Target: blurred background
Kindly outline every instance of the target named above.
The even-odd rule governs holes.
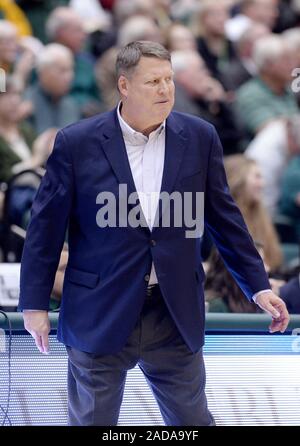
[[[230,189],[242,212],[250,232],[263,259],[274,289],[286,302],[290,312],[300,314],[300,108],[300,0],[18,0],[0,0],[0,309],[16,310],[18,295],[18,276],[24,238],[30,217],[30,208],[44,172],[58,129],[78,120],[104,112],[117,105],[119,98],[116,87],[115,60],[119,48],[134,40],[155,40],[166,46],[171,51],[176,89],[175,109],[196,115],[209,121],[216,127],[224,147],[224,158]],[[255,313],[260,310],[242,296],[215,249],[209,235],[205,232],[202,245],[204,266],[207,273],[206,292],[206,309],[210,312],[238,312]],[[59,309],[64,273],[68,258],[67,238],[57,273],[51,301],[51,309]]]

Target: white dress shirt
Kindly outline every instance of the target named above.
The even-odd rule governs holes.
[[[155,130],[148,137],[141,133],[133,129],[125,122],[120,113],[120,104],[118,107],[118,117],[124,140],[130,166],[136,189],[144,216],[150,230],[152,230],[158,205],[164,166],[165,146],[165,121]],[[159,283],[155,272],[154,264],[152,262],[149,285]]]

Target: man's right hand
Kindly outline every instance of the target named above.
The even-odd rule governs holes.
[[[47,311],[39,310],[23,310],[24,327],[32,336],[35,340],[36,345],[40,352],[45,354],[49,354],[49,346],[48,335],[50,331],[50,323]]]

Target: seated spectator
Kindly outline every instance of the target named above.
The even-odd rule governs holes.
[[[117,82],[115,66],[118,48],[122,47],[135,40],[151,40],[163,43],[163,37],[159,28],[152,18],[142,15],[135,15],[123,23],[119,30],[117,45],[107,50],[97,62],[95,72],[97,82],[102,93],[103,100],[105,104],[105,108],[108,110],[116,106],[120,99],[119,93],[117,89]]]
[[[256,161],[260,168],[264,179],[263,200],[265,206],[272,218],[276,215],[276,213],[281,192],[281,185],[284,172],[290,160],[295,156],[300,155],[300,115],[298,114],[286,119],[275,120],[266,125],[255,137],[251,142],[245,152],[245,156]]]
[[[141,16],[142,15],[151,19],[154,20],[155,13],[152,0],[101,0],[102,7],[106,2],[106,8],[112,12],[112,26],[107,30],[96,30],[90,34],[91,48],[92,54],[98,59],[109,49],[117,45],[118,32],[121,27],[128,19],[137,15]],[[107,4],[110,2],[110,6]]]
[[[264,252],[265,260],[272,272],[277,269],[282,265],[282,254],[277,234],[269,216],[262,202],[262,193],[264,185],[261,172],[255,161],[248,159],[242,155],[233,155],[225,158],[225,167],[229,186],[231,193],[237,204],[244,218],[250,233],[253,239],[264,247]]]
[[[238,58],[234,46],[227,38],[225,34],[225,24],[229,16],[228,2],[225,0],[218,0],[218,2],[211,0],[202,0],[199,4],[198,14],[196,14],[196,18],[199,29],[199,36],[197,39],[198,52],[204,60],[212,76],[216,78],[226,87],[223,77],[223,73],[226,72],[228,65]]]
[[[59,44],[50,44],[45,47],[38,57],[36,69],[37,67],[38,80],[33,86],[29,87],[25,93],[25,98],[32,103],[33,110],[30,121],[35,131],[39,134],[50,128],[61,128],[73,122],[77,121],[80,117],[79,109],[73,99],[69,94],[73,77],[73,55],[69,49]]]
[[[207,303],[206,307],[208,312],[227,313],[229,312],[234,313],[261,313],[262,311],[254,302],[250,302],[245,296],[232,277],[225,265],[218,251],[214,248],[208,260],[208,269],[206,274],[205,291],[205,298]]]
[[[37,51],[42,50],[42,45],[38,40],[31,36],[19,37],[17,27],[12,23],[5,20],[0,20],[0,68],[4,69],[6,73],[15,76],[22,84],[23,89],[26,85],[30,74],[34,66],[34,62]]]
[[[39,174],[44,174],[44,170],[46,166],[46,163],[52,151],[54,144],[55,139],[58,129],[54,128],[50,128],[46,130],[35,139],[32,145],[32,154],[30,158],[15,165],[14,165],[12,170],[14,174],[18,174],[26,170],[38,170]]]
[[[300,241],[300,154],[292,159],[287,167],[283,177],[281,193],[281,196],[279,204],[279,212],[284,215],[285,215],[291,219],[296,230]]]
[[[214,124],[218,132],[223,145],[225,155],[239,152],[239,142],[242,136],[235,117],[231,104],[227,99],[226,93],[219,81],[213,78],[210,74],[203,60],[196,51],[177,51],[172,53],[172,61],[176,90],[174,109],[181,112],[191,113],[205,119]]]
[[[14,189],[10,196],[10,203],[8,211],[10,222],[20,225],[24,214],[30,207],[36,191],[32,184],[30,174],[19,176],[17,181],[15,175],[29,169],[37,169],[44,166],[52,148],[56,131],[55,129],[50,129],[45,132],[35,139],[35,134],[28,124],[21,121],[22,115],[22,104],[20,83],[13,77],[8,77],[6,84],[6,92],[0,94],[0,191],[0,221],[3,216],[4,196],[7,187],[7,183],[11,184],[12,179],[14,179]]]
[[[228,67],[225,73],[223,73],[225,83],[228,89],[234,91],[238,89],[243,84],[257,75],[257,68],[253,59],[253,51],[255,42],[259,39],[269,34],[268,28],[261,24],[253,24],[243,33],[236,43],[236,48],[238,56],[238,59],[232,62]]]
[[[226,30],[226,34],[231,41],[238,41],[244,32],[248,30],[253,24],[260,24],[272,31],[276,23],[279,13],[279,4],[278,0],[241,0],[239,6],[240,12],[226,22],[225,28]]]
[[[0,68],[4,69],[6,73],[12,74],[18,53],[18,32],[16,26],[10,22],[5,20],[0,20]]]
[[[299,110],[295,96],[290,87],[291,79],[291,74],[294,67],[295,60],[285,41],[282,37],[275,35],[270,35],[258,40],[255,44],[254,51],[254,61],[257,67],[258,73],[257,77],[250,80],[240,87],[237,93],[237,105],[238,113],[242,118],[250,139],[268,123],[278,117],[287,117],[299,112]]]
[[[30,160],[32,156],[32,145],[35,138],[35,134],[28,124],[20,123],[20,110],[22,102],[21,94],[22,92],[19,82],[15,78],[9,77],[6,80],[6,92],[0,94],[0,178],[0,182],[8,182],[14,173],[14,168],[18,163]]]
[[[50,15],[46,24],[47,34],[50,41],[66,46],[73,53],[74,61],[74,75],[70,93],[80,108],[81,116],[86,117],[101,111],[100,93],[95,80],[94,69],[94,60],[90,53],[85,50],[85,46],[87,43],[87,35],[84,26],[84,20],[74,11],[68,7],[57,7]]]
[[[214,249],[208,261],[205,287],[206,307],[206,311],[216,313],[260,313],[262,312],[258,306],[246,299],[243,293],[237,285],[228,271],[218,251]],[[290,314],[300,314],[300,274],[286,282],[280,279],[270,278],[270,282],[273,292],[279,295],[284,301]],[[263,258],[263,248],[258,246],[257,247]],[[266,264],[266,269],[268,269]]]
[[[49,129],[36,138],[32,146],[32,155],[29,159],[20,162],[13,166],[13,170],[14,176],[10,179],[5,192],[5,212],[4,216],[9,225],[17,225],[25,229],[28,223],[30,210],[42,177],[45,172],[44,168],[48,158],[53,148],[57,129]]]
[[[197,49],[197,43],[195,38],[192,32],[189,28],[185,26],[180,23],[173,23],[165,32],[165,45],[167,49],[171,52],[181,50],[193,51]]]
[[[96,58],[102,57],[107,50],[117,45],[119,30],[127,20],[136,16],[143,16],[152,20],[159,29],[163,30],[171,25],[171,21],[170,17],[172,0],[101,0],[102,7],[112,12],[112,24],[109,29],[100,29],[92,32],[90,36],[91,44],[91,50]],[[132,32],[134,33],[135,29],[133,27]],[[158,41],[155,37],[154,41]]]
[[[4,20],[0,20],[0,68],[4,69],[6,73],[11,74],[15,74],[16,66],[19,53],[19,39],[18,30],[16,26],[12,23],[8,21]]]

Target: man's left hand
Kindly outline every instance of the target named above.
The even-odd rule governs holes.
[[[266,292],[261,294],[257,296],[256,302],[259,307],[266,312],[271,315],[273,320],[269,327],[269,330],[271,333],[279,331],[282,333],[285,331],[288,325],[290,317],[285,304],[283,300],[277,296],[277,295],[270,291],[271,292]]]

